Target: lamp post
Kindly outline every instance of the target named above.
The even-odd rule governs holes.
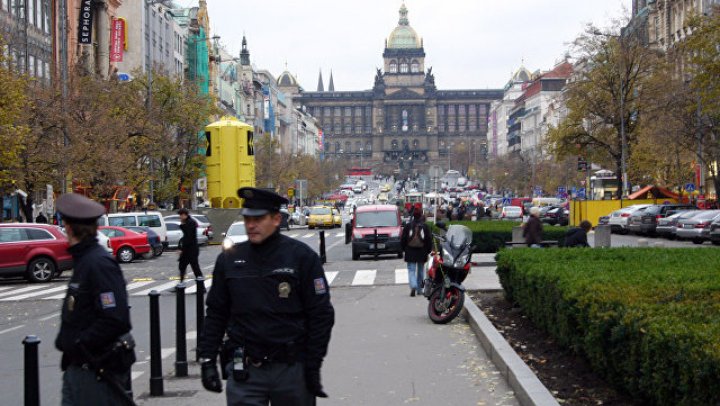
[[[364,151],[363,147],[360,147],[359,152],[360,150],[360,168],[364,167],[363,166],[362,159],[363,161],[363,151]]]

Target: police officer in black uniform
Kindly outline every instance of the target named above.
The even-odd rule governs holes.
[[[228,375],[226,398],[228,405],[315,405],[315,397],[327,397],[321,385],[320,370],[328,345],[334,320],[334,310],[330,300],[329,287],[318,255],[305,244],[279,233],[279,225],[281,220],[280,207],[289,201],[275,193],[253,188],[241,188],[237,194],[244,200],[242,212],[249,241],[235,245],[217,258],[213,275],[213,284],[206,301],[207,313],[199,345],[203,387],[210,391],[221,392],[222,388],[216,364],[216,358],[225,334],[227,339],[221,348],[229,362],[220,362]]]
[[[74,263],[73,273],[68,285],[67,294],[63,304],[60,330],[55,342],[56,348],[62,352],[61,368],[64,372],[62,390],[62,405],[119,405],[128,404],[126,395],[120,386],[128,382],[130,366],[120,360],[107,356],[119,337],[131,331],[126,285],[120,267],[112,256],[96,240],[97,219],[105,213],[105,207],[79,194],[64,194],[57,200],[57,209],[62,217],[69,242],[68,252],[72,255]],[[98,379],[101,374],[104,378]]]

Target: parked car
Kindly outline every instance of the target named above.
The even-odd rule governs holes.
[[[676,231],[677,223],[680,219],[689,218],[693,216],[697,215],[702,212],[698,210],[686,210],[684,211],[680,211],[670,215],[664,218],[659,219],[656,228],[656,235],[672,240],[676,238]]]
[[[339,212],[335,208],[327,206],[316,206],[311,209],[308,219],[308,228],[313,229],[316,227],[326,227],[330,228],[339,227],[342,225],[342,218]]]
[[[98,226],[113,226],[117,227],[134,226],[143,226],[150,227],[160,238],[164,242],[166,238],[166,230],[165,221],[160,212],[154,211],[145,211],[139,212],[115,213],[104,215],[98,219]]]
[[[649,206],[643,210],[634,212],[630,217],[627,228],[631,232],[641,235],[655,235],[658,219],[664,218],[680,210],[693,210],[698,209],[694,206],[685,204],[664,204],[662,205],[653,205]]]
[[[711,223],[720,216],[720,210],[703,210],[698,214],[689,218],[679,220],[677,224],[676,234],[679,239],[688,239],[697,244],[702,244],[705,240],[706,237],[702,235],[703,228],[707,227],[709,228]]]
[[[600,216],[598,219],[598,225],[608,225],[609,223],[610,216]]]
[[[152,256],[156,257],[161,255],[164,249],[163,244],[159,237],[153,230],[148,227],[134,226],[128,226],[124,228],[134,231],[146,234],[149,243],[152,249]]]
[[[297,225],[306,224],[306,217],[297,207],[290,215],[289,219],[288,221],[290,225]]]
[[[180,221],[169,221],[166,222],[167,232],[167,237],[166,248],[171,249],[177,249],[180,241],[183,236],[182,230],[180,228]],[[199,226],[197,229],[197,235],[198,245],[203,245],[208,243],[208,237]]]
[[[47,282],[58,276],[64,271],[72,268],[72,256],[67,252],[68,244],[68,239],[59,227],[52,225],[25,223],[13,223],[9,224],[0,224],[0,276],[23,276],[31,282]]]
[[[622,234],[627,234],[629,230],[627,229],[628,221],[632,214],[639,210],[643,210],[651,205],[647,204],[639,204],[630,206],[614,211],[610,214],[608,223],[611,227],[611,232],[616,232]]]
[[[523,215],[523,211],[522,207],[518,206],[503,206],[501,211],[499,217],[504,220],[518,220],[522,219]]]
[[[543,215],[542,213],[540,218],[542,222],[551,225],[557,225],[564,226],[568,225],[569,221],[569,210],[565,209],[561,207],[552,207],[546,211]],[[541,213],[543,211],[541,207]]]
[[[136,232],[123,227],[111,226],[99,226],[99,231],[109,237],[111,246],[113,249],[113,254],[120,263],[128,263],[132,261],[138,256],[143,254],[152,252],[152,248],[148,242],[147,235]]]
[[[192,214],[191,212],[190,216],[195,220],[198,225],[198,229],[202,229],[202,233],[206,236],[208,240],[212,240],[214,236],[213,228],[211,223],[207,216],[200,214]],[[180,219],[179,215],[170,215],[165,217],[164,218],[165,222],[170,221],[180,223]]]
[[[280,229],[284,229],[288,231],[290,231],[290,212],[285,208],[281,208],[280,211],[281,217],[281,221],[279,227]]]
[[[720,219],[715,219],[711,224],[709,228],[709,230],[708,237],[713,245],[720,245]]]
[[[230,249],[234,245],[248,240],[248,239],[244,223],[244,221],[240,221],[232,223],[227,232],[223,234],[224,238],[223,243],[223,249],[226,250]]]

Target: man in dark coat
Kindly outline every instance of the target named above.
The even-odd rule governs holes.
[[[401,238],[401,246],[404,252],[404,259],[407,264],[409,279],[409,284],[411,289],[410,296],[414,296],[419,292],[422,287],[425,276],[425,264],[432,249],[432,235],[430,230],[424,219],[422,208],[416,207],[413,212],[413,219],[403,227]]]
[[[119,362],[112,356],[102,365],[96,365],[95,360],[102,358],[120,337],[131,330],[126,284],[121,269],[115,260],[97,241],[97,219],[105,213],[105,207],[81,195],[71,193],[62,195],[57,202],[57,209],[63,220],[69,243],[68,251],[73,257],[73,273],[69,281],[67,292],[62,308],[60,330],[55,341],[56,348],[62,352],[61,368],[64,372],[62,387],[62,405],[125,405],[127,399],[120,386],[126,386],[130,377],[130,367]],[[97,379],[102,374],[104,379]]]
[[[197,240],[197,223],[190,215],[188,209],[182,208],[178,211],[181,222],[180,228],[183,234],[180,244],[180,256],[179,261],[180,281],[183,282],[186,274],[187,267],[189,264],[196,278],[203,275],[198,262],[199,252],[199,248]]]
[[[530,215],[528,220],[524,227],[523,232],[527,246],[535,248],[541,247],[543,226],[539,218],[539,207],[531,207],[530,211]]]
[[[578,227],[571,228],[565,235],[564,247],[590,247],[587,240],[587,233],[591,230],[592,226],[590,222],[586,220],[583,220]]]

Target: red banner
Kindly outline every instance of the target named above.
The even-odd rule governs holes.
[[[111,30],[110,47],[110,62],[123,62],[123,53],[125,33],[125,20],[121,18],[114,18],[112,22]]]

